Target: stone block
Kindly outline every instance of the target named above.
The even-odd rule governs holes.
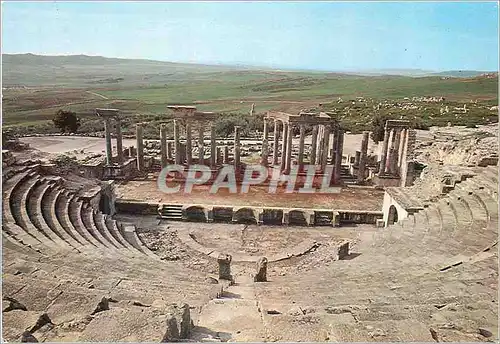
[[[268,261],[266,257],[261,257],[258,261],[256,265],[256,274],[254,277],[254,282],[267,282],[267,265]]]
[[[232,256],[228,254],[223,254],[221,253],[218,257],[217,259],[219,267],[219,279],[232,281],[231,271],[231,267],[230,267],[232,259]]]
[[[338,260],[342,260],[349,256],[349,242],[346,242],[339,245],[338,250]]]

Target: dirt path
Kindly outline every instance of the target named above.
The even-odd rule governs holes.
[[[100,98],[108,100],[109,98],[103,95],[90,91],[86,91],[87,93],[100,97]]]

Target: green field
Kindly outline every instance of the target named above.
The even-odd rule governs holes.
[[[160,121],[165,115],[167,104],[194,104],[201,110],[218,112],[222,114],[248,114],[253,102],[258,115],[270,110],[297,112],[304,108],[314,108],[320,103],[329,103],[329,110],[340,113],[346,122],[354,124],[376,113],[373,108],[379,101],[387,101],[396,104],[406,98],[429,96],[444,97],[449,106],[454,107],[473,101],[472,122],[486,117],[491,121],[490,107],[498,104],[498,75],[462,78],[433,75],[416,77],[391,75],[365,76],[323,72],[299,71],[280,71],[241,67],[210,66],[142,60],[129,60],[82,56],[54,57],[26,54],[22,55],[3,55],[3,123],[4,127],[29,126],[31,131],[49,130],[51,117],[59,109],[69,109],[78,113],[89,130],[97,130],[100,124],[94,117],[93,112],[96,107],[115,107],[131,118],[153,118]],[[433,120],[439,116],[439,108],[429,107],[419,109],[424,119]],[[346,108],[346,102],[357,97],[367,98],[364,106]],[[437,120],[438,125],[453,119],[449,116]],[[344,102],[336,105],[340,97]]]

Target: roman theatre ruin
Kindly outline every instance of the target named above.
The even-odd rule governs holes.
[[[3,341],[199,341],[333,341],[337,342],[372,341],[496,341],[498,337],[498,251],[498,184],[497,125],[476,129],[483,134],[463,128],[432,129],[430,134],[413,129],[408,120],[387,120],[383,142],[372,144],[369,131],[356,136],[347,131],[333,113],[306,111],[292,113],[269,111],[264,115],[263,131],[244,136],[244,128],[235,127],[232,137],[218,137],[214,123],[221,114],[200,111],[194,106],[171,105],[155,139],[144,139],[144,123],[136,123],[134,140],[123,138],[121,112],[117,109],[94,109],[104,124],[104,139],[64,136],[22,138],[3,147],[2,208],[3,288]],[[56,143],[83,145],[93,140],[105,149],[72,165],[55,163],[47,147]],[[191,186],[186,172],[163,172],[171,166],[179,166],[184,170],[201,165],[208,178]],[[233,170],[237,193],[223,187],[210,193],[222,172]],[[259,166],[266,176],[250,186],[246,177],[254,177],[251,166]],[[158,188],[161,181],[170,187],[181,186],[178,192],[166,193]],[[455,159],[454,152],[479,152]],[[307,186],[313,192],[300,192]]]

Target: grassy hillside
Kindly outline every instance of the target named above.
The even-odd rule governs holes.
[[[301,109],[314,107],[321,103],[334,103],[340,98],[345,101],[359,97],[373,100],[374,105],[380,100],[389,100],[394,103],[405,98],[428,96],[445,97],[450,106],[458,106],[462,103],[478,100],[486,108],[497,104],[498,86],[498,75],[476,76],[480,72],[461,73],[470,77],[444,77],[455,72],[444,72],[440,75],[413,77],[391,75],[365,76],[346,74],[303,71],[278,71],[259,68],[197,65],[144,60],[113,59],[81,55],[73,56],[39,56],[31,54],[2,55],[3,79],[3,126],[24,125],[32,126],[49,121],[59,108],[74,110],[85,120],[94,121],[93,110],[97,107],[116,107],[126,115],[162,116],[168,104],[196,104],[200,110],[215,111],[225,114],[248,114],[253,102],[259,114],[271,109],[295,112]],[[347,120],[353,123],[358,123],[359,112],[351,111]],[[477,116],[489,118],[491,114],[478,112]],[[372,111],[366,108],[363,113]]]

